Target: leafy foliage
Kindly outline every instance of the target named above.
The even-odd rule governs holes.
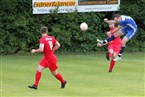
[[[0,3],[1,4],[0,8],[2,9],[0,15],[0,43],[1,47],[0,49],[0,53],[6,54],[23,53],[28,52],[33,48],[37,48],[38,46],[38,40],[41,36],[39,32],[40,27],[44,25],[48,27],[49,29],[49,34],[54,36],[61,43],[61,47],[59,50],[62,52],[92,52],[106,50],[106,47],[99,48],[96,46],[97,38],[102,39],[106,38],[106,34],[105,33],[108,29],[108,25],[103,22],[103,18],[106,17],[110,18],[112,17],[112,13],[111,12],[105,13],[96,13],[92,12],[88,13],[78,13],[78,12],[63,14],[58,14],[56,10],[50,14],[42,15],[34,15],[32,14],[32,10],[31,1],[29,0],[11,0],[13,1],[5,0],[1,0]],[[145,34],[144,36],[145,30],[145,20],[144,15],[145,17],[145,11],[141,9],[145,9],[145,2],[144,0],[132,1],[122,0],[121,3],[121,7],[119,13],[132,16],[136,21],[139,27],[138,33],[137,34],[128,44],[128,51],[143,51],[145,47],[144,38],[145,40]],[[82,32],[79,27],[82,22],[86,22],[88,24],[89,28],[86,32]]]

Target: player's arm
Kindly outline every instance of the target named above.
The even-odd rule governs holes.
[[[118,26],[115,30],[107,32],[109,34],[113,34],[119,31],[122,27],[123,26]]]
[[[58,49],[59,49],[60,45],[61,44],[57,41],[52,49],[53,53],[54,52]]]
[[[41,44],[40,42],[39,47],[38,49],[33,49],[32,48],[31,53],[38,53],[36,52],[40,53],[43,52],[44,48],[44,44],[42,42]]]
[[[105,17],[104,22],[105,22],[109,24],[115,24],[117,22],[114,20],[109,20],[106,18]]]

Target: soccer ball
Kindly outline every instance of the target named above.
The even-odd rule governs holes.
[[[86,31],[88,28],[88,27],[87,23],[83,22],[82,24],[81,22],[80,28],[82,31]]]

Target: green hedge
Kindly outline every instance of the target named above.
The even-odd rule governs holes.
[[[111,18],[112,14],[111,12],[97,13],[89,12],[91,13],[78,13],[78,12],[63,14],[59,14],[56,12],[52,14],[40,15],[39,14],[39,18],[36,18],[36,15],[32,15],[31,1],[27,0],[15,0],[11,1],[7,0],[1,0],[0,3],[3,6],[0,6],[2,10],[0,14],[0,43],[1,47],[0,49],[0,53],[6,54],[23,53],[28,52],[33,48],[37,48],[38,46],[38,40],[41,36],[39,32],[40,27],[44,25],[48,27],[49,31],[49,34],[54,36],[61,43],[61,47],[59,50],[62,52],[94,52],[105,51],[106,47],[99,48],[96,46],[97,38],[102,39],[106,38],[106,34],[105,33],[108,29],[108,25],[103,22],[103,18],[108,17],[106,18]],[[144,0],[132,1],[128,1],[124,0],[122,1],[121,2],[121,8],[119,12],[122,14],[129,15],[133,17],[137,22],[139,29],[137,35],[131,39],[128,44],[127,51],[143,51],[145,47],[145,17],[144,19],[145,14],[144,10],[141,8],[145,7],[145,2]],[[79,27],[79,26],[82,22],[86,22],[88,24],[89,28],[86,32],[82,32]]]

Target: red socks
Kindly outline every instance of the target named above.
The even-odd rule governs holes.
[[[62,83],[66,82],[65,81],[63,78],[60,73],[58,73],[54,76]]]
[[[110,66],[109,71],[113,71],[112,70],[115,64],[115,61],[112,59],[110,63]]]
[[[35,84],[34,85],[38,86],[39,81],[41,77],[41,72],[38,72],[37,70],[35,77]]]
[[[35,81],[34,85],[38,86],[41,76],[41,72],[38,72],[37,70],[35,77]],[[66,82],[65,81],[61,75],[62,74],[57,73],[55,77],[62,83]]]

